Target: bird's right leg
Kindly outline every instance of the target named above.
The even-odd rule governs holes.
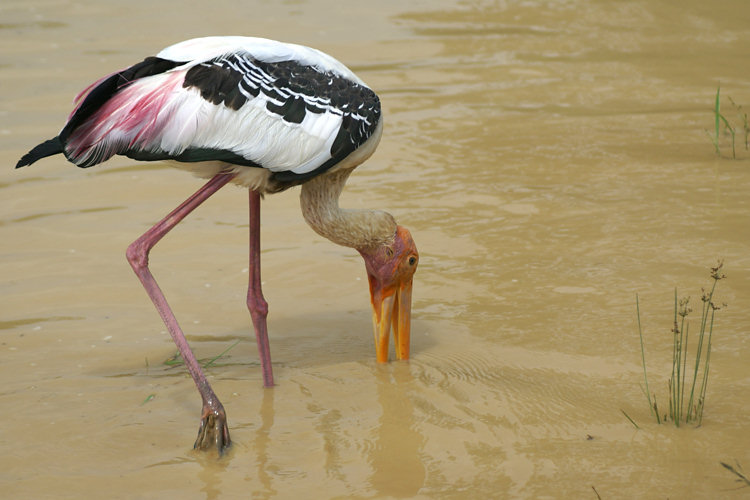
[[[268,305],[263,296],[261,284],[260,247],[260,195],[257,191],[249,190],[249,282],[247,298],[247,305],[250,312],[255,332],[263,379],[265,387],[272,387],[274,384],[269,343],[267,331],[267,323]]]
[[[186,216],[233,178],[236,174],[218,174],[212,178],[194,194],[130,245],[126,253],[129,262],[155,306],[174,341],[185,364],[197,387],[203,401],[201,424],[194,448],[206,449],[215,446],[220,454],[231,444],[224,408],[212,389],[190,347],[171,309],[148,267],[148,255],[153,246]]]

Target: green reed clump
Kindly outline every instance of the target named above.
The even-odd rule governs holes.
[[[729,134],[731,139],[732,153],[732,158],[736,160],[736,140],[738,132],[744,136],[744,144],[745,150],[750,149],[750,127],[748,123],[748,117],[742,106],[737,104],[729,95],[728,99],[736,112],[739,125],[732,125],[725,115],[721,113],[720,88],[719,84],[716,93],[713,112],[714,116],[714,131],[713,135],[706,130],[706,131],[714,146],[717,155],[721,155],[720,144],[720,137],[722,130],[721,126],[724,125],[723,134]]]
[[[713,300],[718,282],[727,277],[722,272],[723,262],[719,261],[710,274],[713,281],[710,291],[703,289],[701,294],[702,310],[693,361],[688,365],[689,352],[690,324],[687,316],[692,312],[689,296],[679,299],[675,288],[673,329],[671,329],[672,351],[672,364],[671,375],[668,381],[668,411],[664,413],[660,412],[655,393],[651,393],[649,389],[642,329],[641,325],[639,299],[636,293],[636,305],[645,388],[642,387],[646,395],[651,413],[659,424],[671,420],[678,428],[681,423],[701,425],[704,411],[709,370],[715,312],[721,309]],[[690,367],[692,374],[687,373]]]

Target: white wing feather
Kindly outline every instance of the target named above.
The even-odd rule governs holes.
[[[262,38],[235,36],[213,36],[193,39],[181,42],[164,49],[157,54],[158,57],[175,61],[191,61],[196,64],[227,54],[242,50],[250,53],[259,60],[266,62],[277,62],[292,59],[304,64],[318,68],[324,71],[330,71],[363,85],[365,83],[343,64],[331,56],[314,48]]]

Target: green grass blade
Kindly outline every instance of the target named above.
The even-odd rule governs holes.
[[[621,411],[623,414],[631,423],[636,429],[640,430],[640,428],[636,423],[625,411],[621,409]]]
[[[700,392],[700,399],[702,402],[700,414],[698,416],[698,425],[702,425],[703,410],[705,406],[705,401],[707,385],[709,373],[709,367],[712,339],[712,334],[715,312],[712,306],[711,319],[709,329],[708,339],[706,353],[704,368],[703,379]]]
[[[688,405],[688,413],[694,413],[693,408],[697,408],[694,397],[700,363],[704,341],[705,332],[708,315],[709,302],[715,288],[716,282],[714,282],[714,286],[709,294],[707,300],[706,296],[702,297],[703,302],[700,326],[696,348],[696,354],[693,377]]]
[[[721,465],[728,470],[733,473],[738,477],[737,482],[744,482],[748,486],[750,486],[750,479],[744,475],[742,469],[737,462],[737,470],[731,465],[724,462],[720,462]]]
[[[670,414],[676,426],[679,427],[679,416],[677,412],[677,400],[680,359],[679,330],[677,321],[678,311],[678,306],[677,287],[674,290],[674,300],[673,337],[672,370],[669,386],[670,392],[670,400],[669,402]]]
[[[687,363],[689,330],[689,323],[686,323],[684,329],[685,332],[684,343],[683,364],[682,373],[681,391],[680,398],[680,411],[683,415],[684,409],[685,381]],[[689,411],[685,416],[685,423],[688,423],[689,419]]]
[[[734,127],[732,127],[728,121],[723,115],[719,113],[718,116],[724,124],[726,129],[729,130],[732,140],[733,159],[736,159],[735,142],[735,132]]]
[[[163,364],[171,367],[176,366],[183,364],[183,360],[178,350],[172,357],[171,357],[163,361]]]
[[[637,293],[636,296],[637,318],[638,324],[638,328],[640,340],[640,344],[642,357],[642,363],[644,375],[645,390],[649,404],[649,408],[653,414],[653,406],[651,399],[648,383],[647,372],[645,358],[645,352],[643,338],[640,315],[639,302],[639,298]],[[658,414],[657,419],[658,421]]]
[[[231,345],[218,355],[210,359],[210,360],[203,364],[203,367],[206,368],[210,366],[216,361],[222,357],[230,350],[236,346],[240,341],[238,338],[232,345]]]
[[[720,156],[720,150],[719,145],[714,136],[710,134],[710,132],[706,129],[704,129],[704,130],[714,146],[716,154]]]
[[[219,354],[210,359],[202,358],[198,360],[202,367],[206,368],[212,365],[219,359],[223,357],[226,353],[237,345],[241,341],[238,339],[231,345]],[[171,367],[178,366],[184,364],[184,361],[178,351],[171,357],[162,362],[163,364]]]
[[[720,85],[718,85],[715,100],[715,106],[714,110],[715,116],[715,144],[718,144],[719,140],[720,122]]]

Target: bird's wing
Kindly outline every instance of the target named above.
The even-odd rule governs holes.
[[[217,161],[266,168],[290,181],[310,177],[338,163],[368,139],[380,120],[380,105],[377,95],[341,64],[329,56],[309,48],[265,40],[233,37],[215,37],[188,41],[166,49],[158,55],[100,80],[84,91],[60,136],[67,158],[82,167],[95,165],[118,153],[142,160]]]

